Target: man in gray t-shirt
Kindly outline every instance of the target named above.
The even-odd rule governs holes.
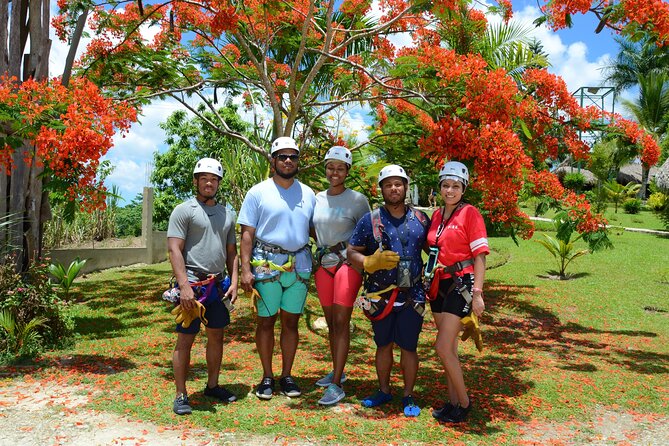
[[[205,324],[207,337],[206,352],[208,380],[203,394],[227,402],[234,402],[237,396],[218,384],[223,350],[224,327],[230,323],[230,313],[223,300],[236,301],[238,284],[238,261],[235,232],[235,213],[216,202],[215,198],[223,172],[221,164],[212,158],[203,158],[195,165],[193,183],[197,191],[194,197],[176,206],[170,217],[167,235],[170,260],[175,278],[179,288],[179,316],[197,314],[203,306],[205,311],[202,318],[187,319],[177,324],[177,342],[173,355],[173,364],[176,394],[172,410],[179,415],[191,414],[186,388],[186,382],[192,346],[201,324]],[[192,286],[193,282],[201,282],[214,275],[215,280],[198,287],[197,297]],[[226,290],[221,283],[227,272],[230,280],[230,285]]]

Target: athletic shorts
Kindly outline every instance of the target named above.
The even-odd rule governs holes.
[[[462,318],[468,315],[471,310],[471,305],[467,306],[466,300],[455,287],[448,293],[454,282],[453,278],[449,277],[440,281],[437,298],[430,302],[431,311],[434,313],[448,313],[453,314]],[[464,274],[462,279],[467,289],[471,292],[473,285],[474,276],[471,274]]]
[[[228,310],[222,301],[222,296],[219,297],[221,290],[218,284],[212,288],[209,296],[203,305],[205,306],[205,317],[208,321],[207,328],[223,328],[230,324],[230,315]],[[193,320],[187,328],[183,328],[181,323],[176,325],[176,333],[195,334],[200,331],[201,320],[198,318]]]
[[[383,347],[393,342],[404,350],[412,352],[416,351],[419,335],[422,329],[423,317],[414,310],[412,305],[408,304],[404,306],[396,308],[392,311],[383,319],[372,323],[374,338],[377,347]],[[376,314],[383,310],[381,308]]]
[[[343,264],[337,271],[335,266],[328,268],[321,267],[313,274],[319,300],[323,307],[328,307],[334,304],[352,308],[362,283],[362,275],[348,264]]]
[[[261,297],[257,303],[259,317],[271,317],[278,313],[279,308],[280,309],[289,313],[301,314],[305,305],[308,288],[308,283],[311,273],[281,272],[277,280],[255,281],[255,287]],[[302,280],[296,278],[298,273]]]

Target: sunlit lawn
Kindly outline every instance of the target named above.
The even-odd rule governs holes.
[[[547,271],[555,268],[553,258],[537,243],[522,240],[518,247],[509,239],[490,239],[495,251],[490,257],[485,290],[487,313],[483,316],[485,349],[480,355],[469,340],[460,347],[463,366],[475,407],[469,424],[455,427],[440,426],[430,415],[430,408],[441,403],[447,394],[443,374],[432,347],[436,332],[428,315],[418,350],[422,361],[415,395],[424,412],[416,419],[407,419],[401,414],[399,368],[394,369],[395,401],[379,410],[361,408],[359,400],[376,390],[372,334],[366,319],[357,309],[354,313],[354,332],[344,404],[331,408],[318,407],[321,390],[312,384],[331,369],[325,333],[311,329],[320,312],[316,296],[310,295],[301,329],[301,341],[294,372],[305,394],[294,400],[281,396],[262,402],[249,393],[262,376],[254,344],[254,320],[248,300],[240,301],[227,337],[221,381],[241,398],[230,406],[216,403],[201,395],[206,379],[203,338],[199,337],[193,353],[192,376],[188,383],[195,411],[190,417],[178,417],[170,411],[174,392],[170,359],[175,338],[169,307],[159,299],[170,277],[169,264],[117,269],[90,275],[78,282],[74,309],[80,338],[74,350],[49,354],[38,368],[21,370],[32,378],[89,384],[102,391],[94,398],[94,407],[169,426],[202,427],[217,431],[260,434],[288,442],[294,439],[323,443],[423,443],[444,444],[458,440],[465,444],[517,444],[522,433],[537,422],[591,420],[595,407],[603,406],[644,416],[668,413],[669,331],[669,239],[645,234],[611,233],[616,249],[577,259],[568,269],[576,278],[565,282],[546,279]],[[574,441],[587,439],[588,432],[577,432]],[[279,372],[281,358],[277,355],[274,369]]]

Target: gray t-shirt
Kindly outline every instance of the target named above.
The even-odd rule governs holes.
[[[210,274],[225,273],[227,256],[226,244],[236,244],[235,229],[236,216],[234,212],[219,204],[212,206],[205,206],[194,197],[176,206],[170,216],[168,228],[167,237],[181,238],[185,241],[183,254],[187,270]],[[189,280],[195,279],[189,273]]]
[[[347,188],[343,193],[336,195],[328,195],[326,191],[319,192],[316,196],[316,203],[313,220],[318,247],[328,247],[336,245],[341,242],[347,242],[361,217],[371,210],[367,199],[363,194]],[[327,268],[338,265],[339,257],[334,253],[328,253],[321,260],[322,265]],[[341,254],[346,257],[345,249]]]

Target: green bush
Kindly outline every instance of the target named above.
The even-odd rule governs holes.
[[[28,355],[32,357],[47,349],[66,347],[72,344],[74,339],[74,322],[67,309],[67,304],[59,298],[54,287],[50,282],[46,263],[33,263],[29,266],[28,271],[22,274],[16,273],[16,266],[12,257],[7,257],[0,265],[0,311],[5,311],[5,320],[10,322],[17,327],[29,327],[40,321],[34,331],[38,334],[37,339],[32,339],[33,346],[26,352],[22,352],[20,356]],[[1,330],[0,339],[6,343],[9,337],[8,330]],[[5,357],[11,352],[3,351]]]
[[[647,202],[648,207],[655,212],[659,212],[663,210],[667,204],[667,195],[661,192],[656,192],[651,194]]]
[[[627,199],[623,204],[623,208],[625,213],[630,214],[638,214],[640,211],[642,207],[642,203],[640,199]]]
[[[580,192],[584,187],[586,182],[586,178],[583,174],[576,172],[568,173],[564,176],[563,183],[564,187],[565,187],[576,192]]]

